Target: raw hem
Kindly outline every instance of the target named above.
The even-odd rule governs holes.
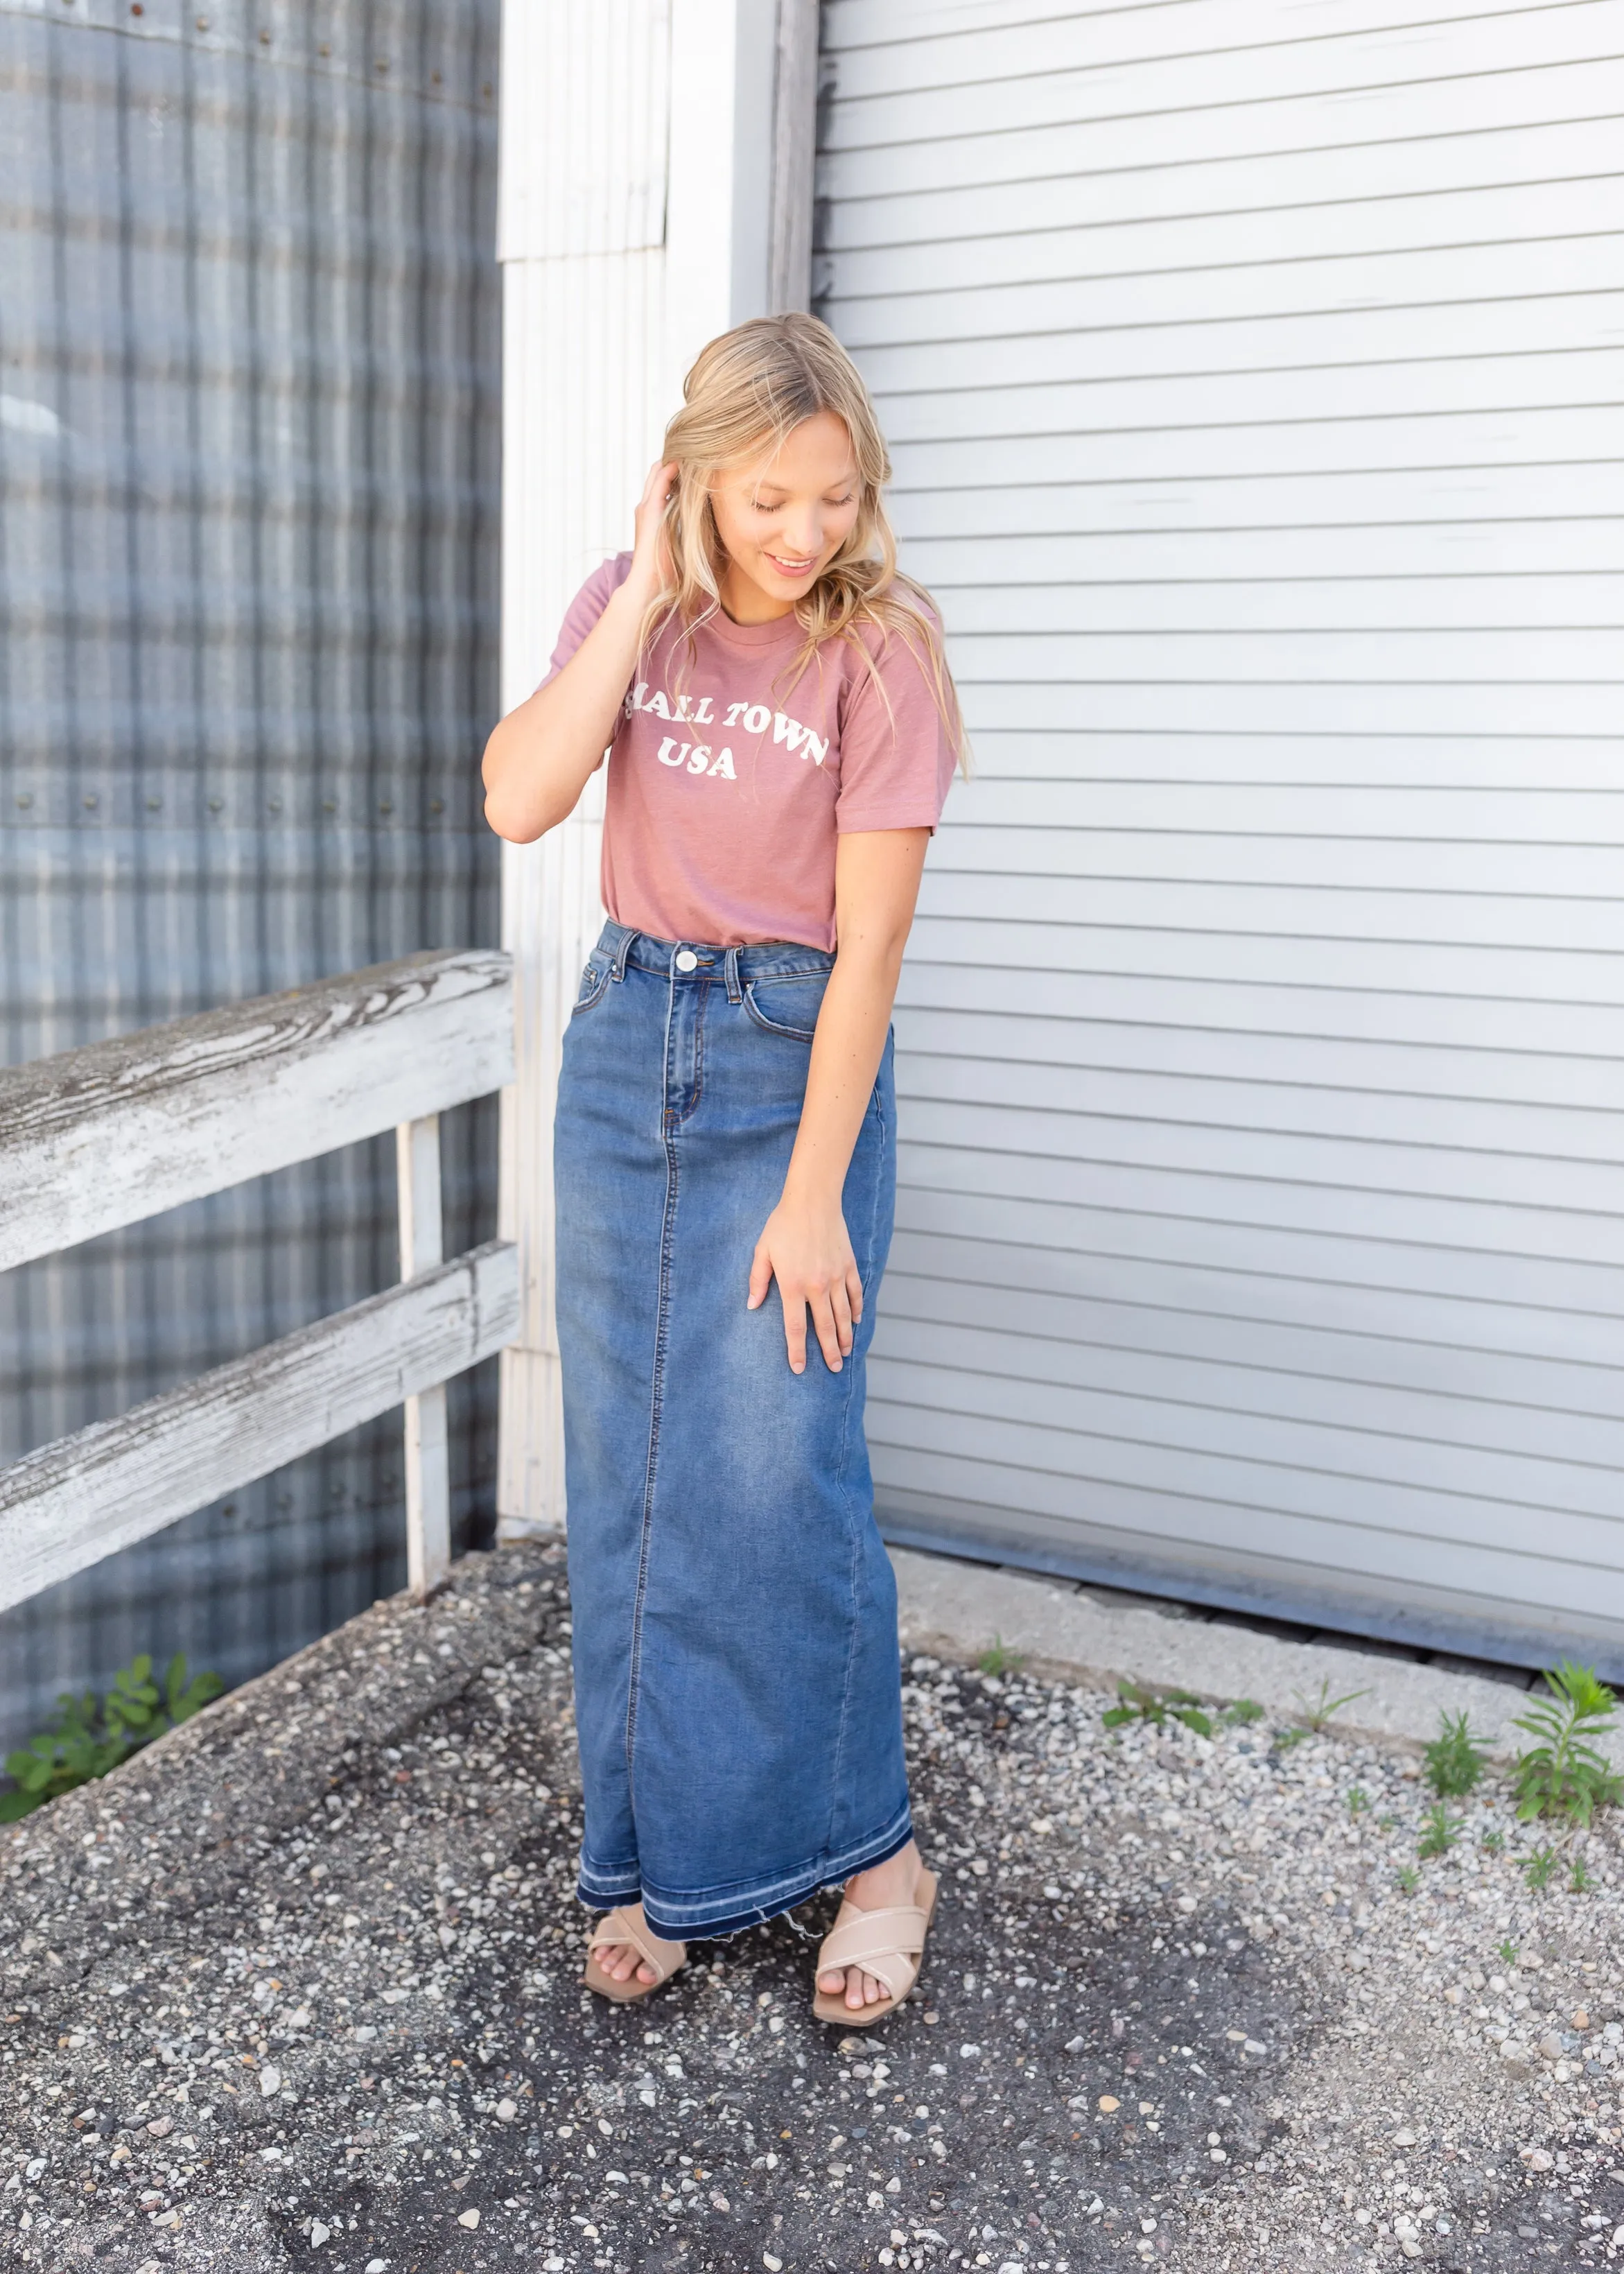
[[[640,1879],[635,1865],[622,1867],[618,1871],[598,1871],[589,1867],[583,1859],[579,1868],[577,1891],[578,1899],[590,1909],[609,1909],[626,1902],[637,1901],[641,1893]]]
[[[906,1846],[913,1834],[910,1808],[906,1803],[899,1815],[878,1833],[841,1854],[815,1861],[801,1871],[756,1886],[734,1886],[710,1894],[678,1895],[643,1887],[643,1916],[652,1931],[665,1940],[717,1939],[764,1923],[794,1908],[826,1886],[838,1886],[857,1872],[882,1864]]]

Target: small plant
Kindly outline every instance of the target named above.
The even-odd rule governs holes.
[[[1232,1702],[1222,1713],[1221,1720],[1224,1726],[1234,1728],[1252,1726],[1263,1718],[1264,1709],[1258,1702],[1249,1698],[1241,1698]]]
[[[1497,1856],[1503,1851],[1505,1844],[1504,1835],[1494,1830],[1490,1830],[1483,1834],[1480,1845],[1487,1854]]]
[[[1371,1804],[1368,1796],[1362,1788],[1356,1786],[1350,1788],[1347,1796],[1347,1805],[1350,1814],[1355,1816],[1368,1811]]]
[[[1377,1818],[1377,1828],[1383,1833],[1390,1833],[1395,1827],[1396,1819],[1392,1814],[1385,1814]]]
[[[1515,1969],[1518,1964],[1520,1946],[1507,1939],[1496,1945],[1496,1954],[1509,1969]]]
[[[1595,1741],[1611,1731],[1617,1717],[1614,1693],[1589,1668],[1567,1660],[1543,1676],[1553,1695],[1538,1702],[1513,1723],[1538,1741],[1518,1757],[1514,1773],[1519,1819],[1529,1821],[1547,1814],[1586,1826],[1598,1806],[1616,1804],[1624,1795],[1624,1781],[1611,1769]]]
[[[1000,1677],[1016,1673],[1026,1661],[1024,1653],[1013,1650],[1004,1644],[1000,1634],[996,1633],[992,1645],[980,1655],[976,1662],[979,1669],[983,1675]]]
[[[1484,1773],[1487,1754],[1470,1733],[1465,1711],[1454,1714],[1440,1714],[1440,1735],[1425,1749],[1425,1776],[1432,1790],[1440,1799],[1465,1796],[1477,1787]]]
[[[1177,1688],[1158,1691],[1124,1679],[1117,1684],[1119,1703],[1102,1714],[1103,1726],[1112,1730],[1139,1720],[1161,1728],[1171,1719],[1206,1738],[1213,1736],[1213,1722],[1195,1694]]]
[[[1570,1893],[1583,1894],[1593,1890],[1597,1883],[1586,1871],[1582,1857],[1575,1854],[1571,1859],[1569,1886]]]
[[[1306,1728],[1298,1727],[1285,1728],[1275,1733],[1273,1741],[1274,1751],[1283,1753],[1290,1751],[1305,1740],[1311,1733]]]
[[[1447,1854],[1457,1843],[1463,1827],[1460,1819],[1450,1817],[1445,1803],[1440,1799],[1425,1816],[1417,1849],[1418,1856],[1424,1860],[1437,1858]]]
[[[1317,1694],[1312,1698],[1305,1698],[1300,1691],[1293,1695],[1306,1730],[1313,1734],[1321,1734],[1341,1709],[1370,1692],[1363,1689],[1332,1698],[1328,1680],[1322,1680]]]
[[[153,1739],[186,1721],[222,1691],[223,1684],[214,1673],[203,1673],[188,1681],[185,1658],[177,1653],[168,1666],[162,1689],[153,1677],[151,1656],[143,1653],[118,1673],[99,1708],[94,1693],[60,1693],[58,1721],[6,1758],[6,1768],[18,1788],[0,1795],[0,1822],[14,1822],[54,1798],[106,1773]]]
[[[1402,1892],[1408,1895],[1415,1892],[1419,1883],[1419,1872],[1415,1867],[1409,1864],[1398,1867],[1395,1872],[1395,1880]]]
[[[1557,1861],[1556,1850],[1550,1849],[1544,1849],[1536,1851],[1523,1861],[1522,1869],[1528,1886],[1536,1891],[1545,1888],[1553,1876]]]

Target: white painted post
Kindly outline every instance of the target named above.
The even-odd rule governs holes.
[[[404,1448],[410,1588],[417,1600],[424,1601],[447,1580],[451,1561],[447,1391],[443,1383],[404,1400]],[[401,1278],[407,1281],[440,1266],[444,1260],[439,1115],[432,1115],[397,1126],[397,1173]]]
[[[792,229],[784,200],[809,192],[816,0],[503,0],[498,254],[504,279],[504,424],[501,705],[509,710],[538,684],[563,611],[590,570],[631,540],[634,506],[693,355],[716,332],[765,310],[776,289],[802,305],[805,230]],[[498,1489],[499,1537],[510,1539],[561,1527],[565,1516],[559,1365],[553,1307],[552,1117],[562,1039],[585,954],[603,922],[598,884],[603,789],[598,775],[574,816],[533,847],[503,848],[503,943],[515,961],[517,1078],[502,1105],[500,1232],[519,1245],[523,1321],[502,1362]],[[807,112],[774,206],[774,134]]]

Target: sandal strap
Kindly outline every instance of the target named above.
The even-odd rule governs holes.
[[[928,1915],[916,1905],[869,1910],[844,1902],[835,1925],[819,1948],[817,1972],[856,1965],[883,1981],[891,1996],[900,1999],[916,1977],[926,1939]]]
[[[624,1907],[612,1910],[588,1939],[589,1953],[609,1946],[630,1945],[655,1971],[661,1984],[680,1968],[686,1958],[686,1944],[663,1942]]]

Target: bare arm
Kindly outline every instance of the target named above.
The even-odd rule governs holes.
[[[667,464],[652,469],[637,510],[635,544],[631,568],[579,649],[557,676],[500,720],[487,740],[483,762],[486,819],[497,834],[513,842],[530,843],[569,816],[614,734],[617,715],[635,669],[641,618],[666,580],[661,538],[663,509],[676,469]]]
[[[846,833],[838,840],[836,877],[837,957],[818,1017],[801,1122],[783,1193],[756,1245],[749,1279],[748,1306],[759,1307],[776,1277],[782,1302],[789,1362],[796,1374],[805,1371],[808,1309],[826,1363],[836,1373],[851,1349],[865,1298],[841,1207],[844,1183],[884,1048],[904,951],[912,922],[929,832],[920,828]]]

